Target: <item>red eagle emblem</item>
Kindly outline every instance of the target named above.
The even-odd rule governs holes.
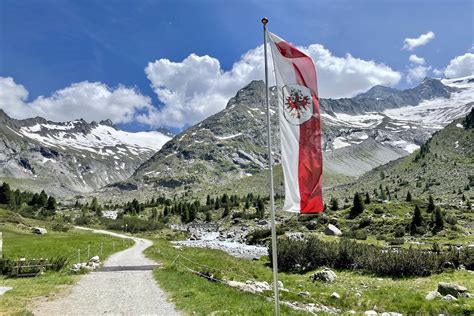
[[[307,108],[311,103],[309,96],[305,95],[300,91],[302,90],[297,89],[293,88],[295,89],[291,89],[290,95],[286,97],[286,102],[285,104],[290,115],[295,118],[300,119],[303,110],[307,110]]]

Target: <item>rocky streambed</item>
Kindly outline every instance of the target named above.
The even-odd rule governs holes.
[[[229,229],[224,229],[220,228],[216,225],[210,224],[200,224],[196,225],[173,225],[173,229],[181,231],[187,231],[190,237],[186,240],[172,242],[177,246],[181,246],[216,249],[224,251],[235,257],[247,259],[257,259],[268,254],[268,249],[264,246],[249,245],[245,243],[245,237],[248,233],[248,227],[244,226],[232,227]]]

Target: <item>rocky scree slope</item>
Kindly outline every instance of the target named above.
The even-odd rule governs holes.
[[[16,187],[35,191],[45,189],[51,194],[63,196],[89,192],[106,185],[128,178],[138,166],[160,149],[171,137],[158,132],[127,133],[116,128],[110,120],[88,123],[82,120],[61,123],[51,122],[39,117],[23,120],[12,119],[0,108],[0,180],[8,181]]]

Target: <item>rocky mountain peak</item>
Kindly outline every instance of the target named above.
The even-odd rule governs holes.
[[[117,129],[115,125],[110,119],[105,119],[107,120],[101,120],[99,123],[99,125],[103,125],[111,127],[115,129]]]
[[[359,99],[366,98],[384,98],[389,96],[397,92],[399,90],[388,87],[380,85],[376,85],[368,90],[367,92],[358,95],[355,97]]]
[[[264,81],[260,80],[254,80],[246,86],[238,91],[235,97],[232,97],[227,104],[226,109],[231,108],[238,104],[241,105],[264,106],[265,98],[265,85]]]

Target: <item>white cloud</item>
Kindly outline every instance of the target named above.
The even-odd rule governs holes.
[[[153,106],[149,97],[143,95],[134,88],[119,86],[113,89],[100,82],[80,82],[55,92],[49,97],[42,96],[28,102],[28,91],[21,84],[16,84],[12,78],[0,78],[0,106],[10,115],[16,118],[23,118],[35,116],[41,116],[54,121],[63,121],[83,118],[88,121],[108,118],[117,123],[138,122],[154,127],[163,126],[182,128],[194,124],[223,109],[231,97],[240,89],[253,80],[264,79],[263,49],[262,45],[246,52],[229,70],[223,70],[218,60],[212,57],[192,54],[180,62],[173,62],[167,59],[157,60],[148,64],[145,71],[153,89],[162,104],[159,109]],[[354,57],[348,53],[342,57],[335,56],[322,45],[314,44],[302,49],[312,57],[316,64],[320,96],[327,98],[351,97],[378,84],[392,86],[398,83],[401,77],[400,73],[381,63]]]
[[[425,59],[414,54],[413,54],[409,56],[409,61],[413,63],[421,65],[425,64]]]
[[[444,72],[444,75],[449,78],[457,78],[472,75],[474,74],[474,53],[466,53],[466,54],[453,58],[449,63]]]
[[[23,86],[14,82],[13,78],[9,77],[0,77],[0,108],[4,109],[6,113],[15,118],[21,119],[36,116],[41,116],[47,119],[58,121],[67,121],[82,118],[87,121],[109,119],[117,123],[123,123],[132,122],[135,118],[137,112],[146,112],[153,111],[151,104],[150,98],[142,95],[135,89],[122,86],[112,89],[103,83],[86,81],[73,84],[70,86],[55,92],[49,97],[40,96],[31,102],[27,102],[28,92]]]
[[[430,67],[419,65],[421,66],[418,66],[412,67],[408,69],[407,77],[407,81],[410,83],[417,82],[423,79],[427,76],[427,72],[431,69],[431,66],[428,66]]]
[[[436,76],[440,76],[444,75],[444,73],[445,69],[441,69],[435,68],[434,67],[433,72]]]
[[[227,71],[222,69],[218,60],[209,56],[199,56],[192,54],[180,62],[173,62],[167,59],[161,59],[149,63],[145,70],[155,92],[160,100],[164,105],[160,110],[149,115],[140,117],[140,121],[155,126],[166,125],[172,127],[181,127],[193,124],[223,109],[230,97],[252,80],[263,79],[264,74],[263,63],[263,45],[249,51]],[[349,54],[343,57],[334,56],[330,51],[320,44],[314,44],[302,49],[312,57],[316,64],[318,75],[318,89],[321,97],[350,97],[367,90],[372,86],[380,84],[392,86],[398,83],[401,77],[400,73],[383,64],[372,61],[368,61],[353,57]]]
[[[425,45],[430,41],[435,38],[435,34],[431,31],[428,32],[419,36],[420,37],[414,38],[405,38],[404,43],[402,49],[408,50],[410,51],[419,46],[421,46]]]

